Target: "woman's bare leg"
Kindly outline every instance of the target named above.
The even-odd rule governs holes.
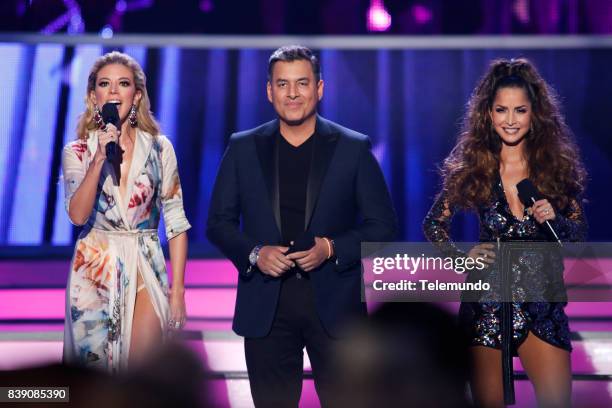
[[[551,345],[540,339],[530,331],[527,338],[519,348],[518,353],[522,364],[526,372],[534,387],[539,407],[549,407],[562,408],[571,406],[571,367],[570,352]]]
[[[136,296],[132,327],[131,339],[129,355],[129,366],[138,365],[146,361],[156,349],[160,346],[162,338],[162,333],[159,319],[155,312],[147,289],[145,288],[137,292]],[[137,287],[143,284],[143,281],[140,272],[138,272]]]
[[[472,396],[476,407],[483,408],[504,407],[501,356],[501,351],[491,348],[483,346],[475,346],[471,348],[472,369],[470,385]]]

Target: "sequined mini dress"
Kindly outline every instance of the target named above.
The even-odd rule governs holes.
[[[530,332],[547,343],[565,350],[571,351],[570,332],[567,315],[564,310],[567,302],[539,302],[512,302],[512,314],[513,330],[511,347],[513,355],[517,355],[517,350]],[[525,209],[522,220],[517,219],[512,213],[506,198],[499,174],[492,188],[491,198],[488,204],[480,206],[477,210],[479,219],[479,242],[495,242],[498,238],[505,242],[522,241],[549,241],[547,233]],[[460,324],[465,328],[472,346],[485,346],[501,350],[501,315],[502,303],[497,301],[484,301],[482,302],[462,302],[459,311]],[[438,196],[425,218],[423,225],[424,234],[429,241],[436,243],[452,243],[450,235],[451,220],[458,207],[449,201],[447,196],[443,190]],[[586,223],[582,207],[577,199],[571,199],[566,209],[562,211],[556,210],[556,218],[550,222],[562,241],[584,241],[586,233]]]

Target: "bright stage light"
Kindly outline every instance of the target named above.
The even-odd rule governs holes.
[[[368,31],[386,31],[390,29],[391,23],[391,16],[385,8],[381,0],[372,0],[367,16],[367,27]]]

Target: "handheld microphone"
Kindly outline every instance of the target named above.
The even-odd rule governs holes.
[[[529,179],[524,179],[516,185],[518,191],[518,195],[520,200],[525,206],[527,208],[531,207],[537,200],[544,198],[534,185]],[[544,225],[546,225],[546,228],[551,235],[561,246],[561,241],[558,236],[556,232],[548,220],[545,220]]]
[[[105,103],[102,108],[102,113],[101,111],[103,122],[106,124],[113,124],[119,130],[119,115],[117,105],[113,103]],[[113,142],[106,143],[106,156],[110,162],[114,162],[117,154],[117,143]]]

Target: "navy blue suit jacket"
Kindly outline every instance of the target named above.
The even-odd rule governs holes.
[[[396,216],[382,172],[370,149],[371,145],[368,137],[327,120],[318,116],[307,193],[305,228],[320,237],[324,236],[334,239],[336,259],[326,261],[310,273],[314,292],[317,312],[326,331],[333,337],[338,337],[340,327],[348,318],[366,314],[365,304],[361,300],[362,283],[361,242],[372,241],[381,242],[395,239],[398,229]],[[281,279],[268,279],[255,267],[250,269],[249,254],[256,245],[281,245],[281,227],[278,186],[278,150],[276,138],[279,127],[278,119],[250,130],[233,134],[221,162],[213,190],[207,225],[207,236],[235,265],[239,274],[233,329],[237,334],[247,337],[263,337],[269,333],[275,315],[280,289]]]

